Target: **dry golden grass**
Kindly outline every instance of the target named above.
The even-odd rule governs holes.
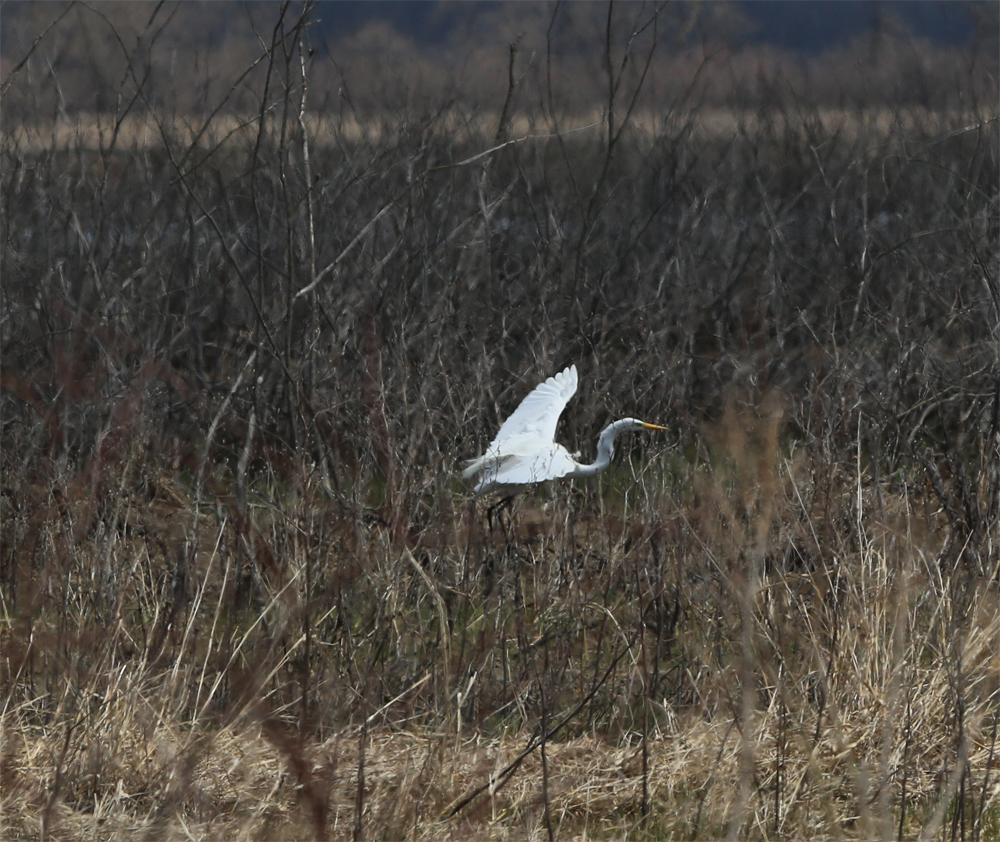
[[[0,836],[42,840],[205,839],[889,839],[976,842],[1000,838],[1000,358],[997,351],[997,122],[992,65],[967,69],[967,83],[920,100],[976,109],[822,108],[789,91],[746,113],[692,104],[759,100],[681,96],[663,117],[646,109],[665,92],[643,88],[642,51],[608,22],[592,96],[554,131],[551,114],[572,113],[575,63],[519,84],[512,57],[506,99],[412,101],[386,89],[379,108],[312,117],[306,8],[253,59],[263,86],[202,90],[208,124],[176,119],[135,65],[105,106],[121,119],[70,121],[25,66],[2,136],[0,366]],[[488,516],[454,474],[540,376],[575,361],[593,382],[576,396],[559,439],[582,448],[607,419],[633,413],[670,426],[667,434],[622,442],[614,467],[597,480],[528,492],[510,513]]]
[[[164,133],[174,143],[214,149],[232,143],[251,148],[258,139],[258,116],[214,115],[207,121],[194,116],[183,119],[154,118],[150,116],[127,116],[120,120],[85,114],[69,119],[47,120],[36,125],[24,120],[7,127],[9,144],[25,152],[41,150],[99,150],[113,148],[123,152],[162,149]],[[846,141],[868,132],[887,133],[893,131],[902,136],[917,126],[922,131],[962,133],[982,126],[981,114],[909,106],[893,108],[854,109],[818,108],[809,113],[815,133],[826,135],[840,133]],[[629,122],[632,130],[653,138],[671,127],[686,127],[699,140],[716,141],[742,133],[753,137],[773,130],[774,121],[757,110],[699,106],[694,109],[635,113]],[[336,148],[339,143],[384,140],[394,132],[392,120],[372,118],[365,123],[355,116],[337,117],[309,114],[304,119],[311,142],[318,149]],[[561,117],[557,125],[525,116],[514,116],[509,123],[506,142],[517,143],[585,132],[602,132],[603,118],[600,110],[581,115]],[[443,111],[435,118],[440,129],[466,139],[493,135],[501,115],[487,111],[472,117],[458,111]],[[271,141],[280,141],[280,127],[271,127],[264,136]]]
[[[802,458],[781,456],[782,399],[767,394],[756,407],[731,408],[704,434],[714,457],[689,477],[695,492],[680,499],[647,472],[643,507],[630,510],[613,501],[589,515],[574,508],[565,486],[540,510],[527,502],[501,543],[472,523],[429,557],[417,541],[401,548],[385,528],[357,525],[353,554],[361,552],[373,594],[382,594],[398,670],[442,630],[441,657],[358,721],[303,731],[283,686],[305,643],[296,629],[308,563],[301,548],[286,560],[259,616],[223,633],[226,581],[236,573],[219,555],[231,525],[195,517],[179,486],[166,484],[143,529],[109,544],[94,534],[74,546],[78,559],[62,613],[47,610],[30,629],[9,617],[3,628],[8,682],[3,709],[3,821],[7,838],[94,839],[348,839],[546,839],[613,839],[711,838],[930,839],[954,816],[960,788],[981,840],[1000,827],[1000,785],[994,741],[1000,683],[1000,593],[996,574],[965,580],[938,565],[944,522],[914,515],[915,501],[883,489],[877,514],[870,479],[841,464],[835,506],[848,517],[839,527],[803,510],[820,477]],[[202,524],[187,623],[157,645],[157,614],[143,569],[165,564],[149,548],[182,549],[182,525]],[[626,591],[617,571],[641,570],[653,544],[666,553],[683,588],[684,620],[665,635]],[[582,674],[560,686],[538,659],[559,627],[603,614],[612,620],[603,644],[585,620],[551,651],[573,671],[609,667],[593,647],[619,653],[602,717],[588,723],[580,704],[596,685]],[[477,682],[498,693],[507,650],[511,658],[533,660],[542,684],[520,686],[491,728],[473,706],[457,717],[455,686],[468,698]],[[463,532],[481,559],[501,562],[492,594],[483,595],[462,581]],[[87,600],[101,556],[129,579],[113,607]],[[650,661],[657,651],[682,671],[680,697],[649,697]],[[801,543],[806,529],[825,559],[810,569],[779,562],[782,544]],[[257,535],[293,526],[308,504],[255,516]],[[463,664],[463,639],[492,626],[479,653]],[[323,550],[324,566],[342,571],[348,543]],[[683,523],[692,538],[671,546],[669,523]],[[559,567],[574,540],[581,570]],[[465,588],[472,614],[455,613],[453,598]],[[565,716],[564,728],[539,745],[541,723],[549,730]],[[61,545],[56,524],[43,527],[51,548]],[[556,693],[541,721],[538,692]]]

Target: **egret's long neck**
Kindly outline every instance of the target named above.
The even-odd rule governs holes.
[[[603,471],[610,465],[614,450],[614,441],[618,432],[629,425],[631,419],[624,419],[615,422],[604,429],[600,434],[597,445],[597,453],[595,461],[588,465],[581,465],[573,472],[573,476],[581,477],[594,475]]]

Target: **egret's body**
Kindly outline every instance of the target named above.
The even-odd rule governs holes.
[[[516,489],[531,484],[564,477],[582,477],[594,475],[606,469],[611,463],[616,435],[621,431],[642,428],[663,430],[667,428],[630,418],[616,421],[604,429],[598,439],[596,460],[590,464],[580,463],[561,445],[554,441],[558,419],[578,386],[577,368],[573,365],[538,385],[523,401],[504,423],[484,455],[468,462],[462,476],[468,478],[479,475],[474,491],[477,496],[497,488]]]

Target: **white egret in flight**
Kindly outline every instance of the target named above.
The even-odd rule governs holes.
[[[615,438],[618,432],[640,428],[663,430],[668,428],[630,418],[617,420],[602,431],[598,439],[596,460],[591,464],[581,464],[561,445],[554,441],[557,422],[567,403],[577,390],[578,378],[576,366],[572,365],[560,373],[547,379],[526,396],[517,408],[503,424],[484,455],[468,461],[462,477],[469,478],[480,474],[474,492],[477,496],[494,489],[518,487],[563,477],[585,477],[599,473],[609,466],[613,455]]]

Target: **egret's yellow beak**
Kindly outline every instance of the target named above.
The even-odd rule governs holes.
[[[643,427],[651,429],[667,431],[668,428],[661,426],[645,422],[641,422]]]

